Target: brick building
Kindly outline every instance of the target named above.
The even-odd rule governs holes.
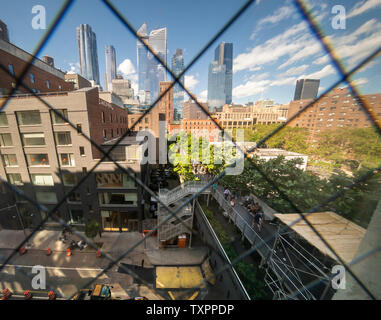
[[[49,65],[43,61],[37,58],[35,58],[32,65],[23,80],[25,85],[32,89],[36,93],[41,93],[67,91],[75,90],[73,84],[65,81],[65,73]],[[0,95],[5,95],[10,92],[16,83],[15,78],[19,77],[27,64],[31,60],[32,55],[10,43],[0,39],[0,64],[2,68],[0,68]],[[19,86],[17,93],[30,93],[24,87]],[[7,72],[2,69],[3,68],[7,70]]]
[[[100,99],[97,88],[84,88],[79,90],[52,94],[41,94],[41,98],[51,105],[77,127],[74,129],[32,95],[19,95],[10,100],[5,111],[0,114],[0,176],[46,207],[50,210],[77,184],[80,179],[90,171],[103,154],[82,135],[86,134],[105,150],[115,143],[117,138],[128,129],[128,116],[126,110]],[[74,225],[81,227],[91,218],[98,220],[103,231],[114,231],[139,230],[143,212],[141,204],[142,190],[110,160],[106,159],[91,173],[74,194],[69,197],[58,210],[57,215]],[[45,215],[28,202],[8,190],[4,185],[0,186],[0,208],[16,204],[25,227],[32,227],[37,225]],[[116,148],[112,155],[122,167],[133,169],[142,181],[146,181],[145,170],[136,157],[136,142],[132,136]],[[0,223],[3,228],[21,229],[13,206],[8,213],[0,215]],[[54,224],[52,220],[49,224]]]
[[[368,115],[362,108],[358,101],[350,94],[347,88],[336,88],[329,94],[325,96],[318,102],[313,105],[299,116],[290,122],[290,126],[297,127],[304,127],[309,129],[310,139],[313,140],[316,135],[324,131],[345,127],[352,127],[359,128],[371,126]],[[369,105],[374,114],[380,121],[381,117],[381,93],[369,94],[361,96]],[[305,106],[314,100],[307,100],[291,101],[289,110],[288,117],[289,119]]]

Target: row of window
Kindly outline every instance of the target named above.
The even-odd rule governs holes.
[[[136,181],[128,176],[127,174],[116,174],[112,173],[108,174],[104,173],[96,173],[96,183],[98,188],[111,188],[136,189],[137,187]],[[33,185],[40,186],[54,186],[54,183],[52,174],[44,174],[40,173],[38,174],[31,174],[31,178]],[[62,177],[64,186],[74,186],[77,184],[78,180],[77,174],[68,172],[62,172]],[[8,182],[14,185],[20,186],[24,185],[20,173],[7,173]]]
[[[40,110],[32,110],[30,111],[19,111],[15,112],[18,124],[19,126],[42,125],[41,119]],[[67,109],[56,109],[55,112],[50,110],[52,122],[54,124],[61,124],[68,123],[62,117],[68,120],[68,114]],[[5,112],[0,112],[0,126],[8,126],[8,121],[7,116]]]
[[[113,123],[114,120],[117,124],[118,122],[118,116],[116,115],[110,114],[109,117],[110,123]],[[127,124],[127,117],[120,116],[119,121],[119,123],[123,123]],[[106,123],[106,121],[105,112],[102,112],[101,115],[101,119],[102,123]]]
[[[11,76],[15,77],[15,75],[14,66],[12,64],[8,64],[8,66],[9,72]],[[30,73],[29,76],[30,83],[34,84],[35,82],[35,75],[32,73]],[[47,80],[45,82],[46,84],[46,86],[49,90],[50,88],[50,82],[51,81]],[[59,91],[61,88],[61,86],[59,86]]]
[[[46,145],[44,133],[40,132],[35,132],[31,133],[21,133],[21,139],[24,146],[44,146]],[[67,146],[72,145],[71,134],[72,133],[64,131],[66,132],[54,132],[54,136],[57,146]],[[11,133],[0,133],[0,147],[8,147],[13,146],[13,143]]]
[[[49,161],[48,154],[27,154],[26,156],[28,167],[38,166],[49,166]],[[71,167],[75,166],[74,154],[70,153],[60,153],[59,156],[60,165],[63,167],[67,166]],[[18,166],[17,158],[15,154],[6,154],[1,156],[4,167],[14,167]]]

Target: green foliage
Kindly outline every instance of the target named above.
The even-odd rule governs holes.
[[[282,157],[266,161],[253,158],[253,165],[246,160],[244,172],[238,176],[224,176],[222,180],[222,184],[233,192],[237,192],[242,195],[246,195],[252,193],[264,201],[278,212],[289,213],[297,211],[281,194],[282,193],[303,212],[305,212],[320,204],[331,197],[331,196],[353,184],[366,170],[355,173],[354,177],[349,176],[339,170],[328,179],[322,179],[308,171],[304,171],[296,167],[300,160],[296,159],[287,161]],[[380,175],[378,174],[368,181],[361,183],[354,189],[350,189],[341,197],[330,203],[321,209],[321,211],[333,211],[363,226],[367,225],[373,212],[374,208],[366,204],[381,198]],[[274,184],[269,183],[260,172],[267,176]]]
[[[93,239],[98,233],[99,231],[99,224],[96,220],[92,219],[86,224],[85,229],[85,233],[86,237]]]

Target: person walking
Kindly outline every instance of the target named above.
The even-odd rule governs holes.
[[[254,218],[254,222],[256,226],[257,224],[258,231],[261,232],[262,225],[263,219],[264,217],[262,212],[260,211],[259,211],[255,213]]]
[[[229,200],[228,199],[231,193],[229,189],[227,187],[224,192],[224,196],[225,200]]]

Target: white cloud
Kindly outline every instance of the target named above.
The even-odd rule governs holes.
[[[330,58],[328,54],[324,55],[320,57],[313,61],[313,64],[319,64],[317,65],[324,64],[325,64],[329,62]]]
[[[309,66],[305,64],[300,66],[299,66],[288,69],[284,74],[287,75],[298,75],[306,70]]]
[[[360,78],[353,80],[351,83],[356,86],[361,86],[367,83],[368,83],[368,79],[364,78]]]
[[[195,75],[185,75],[184,79],[184,83],[185,87],[189,90],[193,90],[199,81],[193,76]]]
[[[307,45],[305,37],[303,35],[306,31],[306,22],[303,21],[298,24],[294,25],[286,30],[285,32],[268,40],[264,43],[253,48],[249,52],[240,54],[233,60],[233,72],[244,70],[253,70],[257,67],[270,62],[275,62],[280,58],[284,56],[290,56],[303,49]]]
[[[357,16],[365,12],[375,8],[379,6],[381,6],[381,0],[364,0],[355,4],[355,6],[354,6],[346,17],[349,18]]]
[[[203,103],[207,102],[207,90],[205,90],[201,92],[198,96],[198,98],[197,96],[199,102],[203,102]]]
[[[130,78],[136,74],[136,71],[134,66],[130,59],[126,59],[118,66],[117,70],[122,73],[125,77],[130,79]]]
[[[288,6],[285,6],[278,8],[273,15],[270,15],[264,18],[259,21],[257,26],[259,27],[260,26],[267,23],[273,23],[273,24],[278,22],[289,17],[293,14],[294,10],[292,7]]]
[[[309,79],[321,79],[335,73],[335,69],[331,66],[333,65],[327,65],[320,70],[315,72],[308,75],[302,75],[298,78]]]
[[[69,74],[79,74],[80,72],[80,66],[78,62],[76,63],[69,63],[70,68],[71,69],[66,72]]]

